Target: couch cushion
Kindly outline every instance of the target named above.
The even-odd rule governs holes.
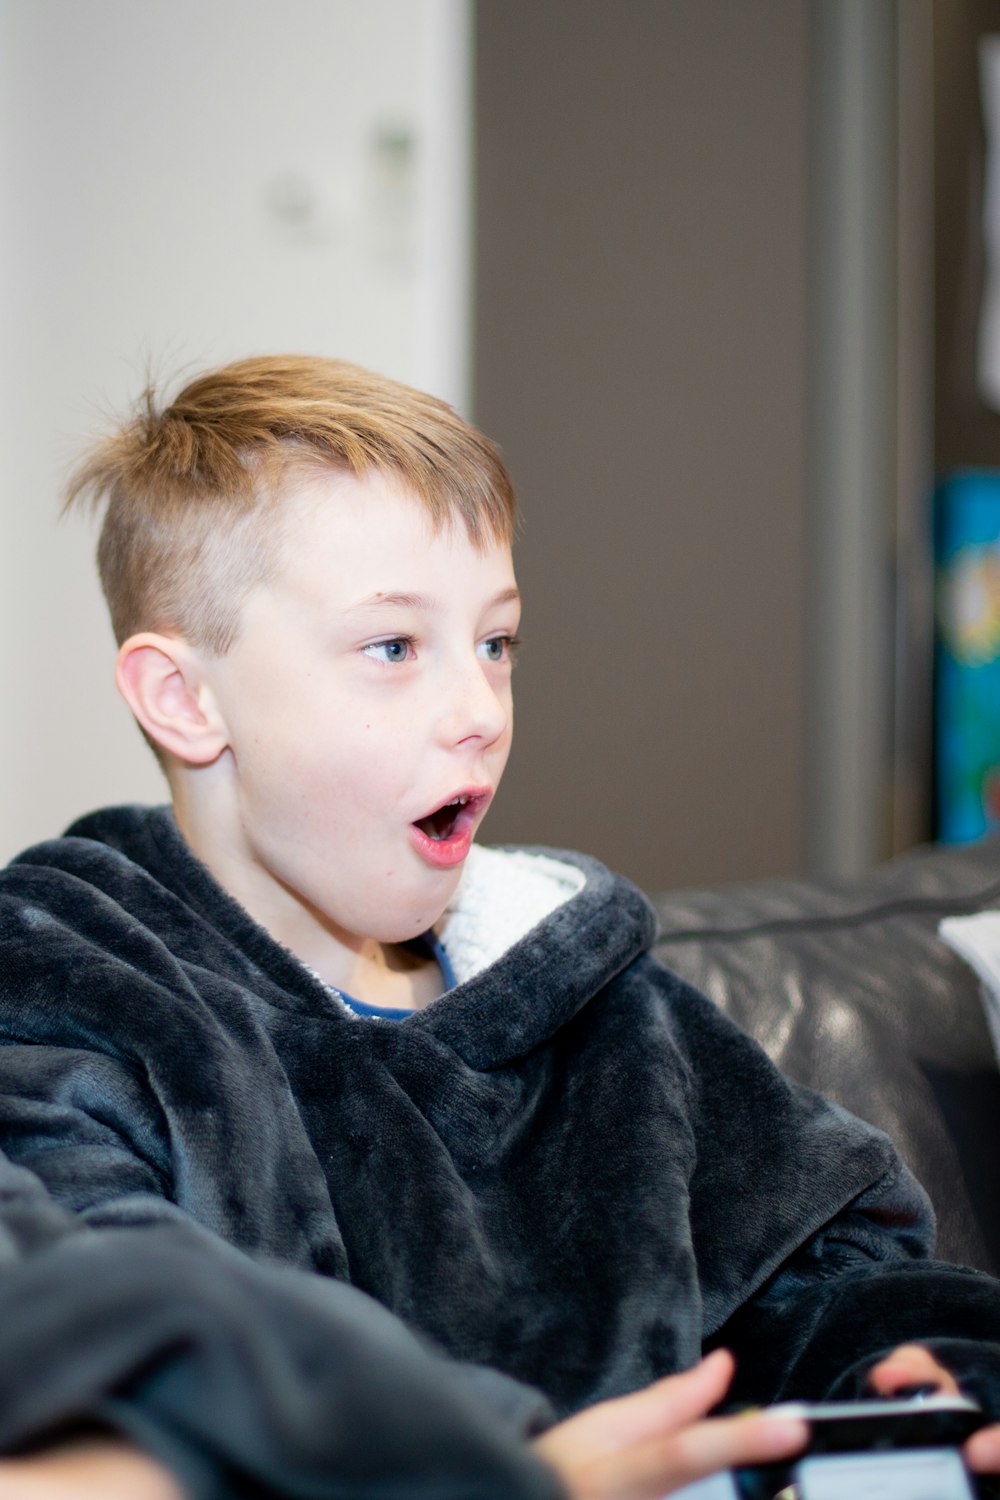
[[[664,931],[656,951],[663,962],[697,985],[758,1040],[787,1074],[836,1100],[888,1132],[931,1195],[939,1218],[939,1255],[1000,1274],[1000,1077],[975,975],[936,935],[940,918],[1000,906],[1000,838],[974,845],[915,849],[857,881],[769,880],[715,890],[665,894],[655,902]]]

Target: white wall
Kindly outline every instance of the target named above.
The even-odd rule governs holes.
[[[60,487],[82,443],[139,394],[149,371],[165,380],[232,357],[271,350],[317,351],[351,358],[467,405],[470,0],[170,0],[0,0],[0,640],[0,858],[60,829],[77,813],[106,802],[162,798],[160,774],[112,688],[113,644],[93,570],[94,528],[78,519],[57,524]]]

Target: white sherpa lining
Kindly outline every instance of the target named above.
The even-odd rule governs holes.
[[[497,850],[475,845],[469,852],[458,888],[435,929],[445,949],[457,983],[467,981],[494,962],[541,921],[583,888],[587,879],[579,868],[551,857],[518,850]],[[345,1017],[373,1025],[385,1018],[364,1016],[347,1005],[338,989],[301,960],[296,960],[337,1002]]]
[[[497,850],[475,845],[470,851],[459,886],[436,928],[459,984],[488,967],[547,916],[579,892],[587,881],[582,871],[572,865],[548,856],[520,851]]]

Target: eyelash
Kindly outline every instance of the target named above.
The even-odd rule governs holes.
[[[375,653],[397,646],[406,646],[407,656],[390,659],[381,658],[381,664],[388,666],[401,664],[408,659],[414,645],[414,638],[410,636],[399,636],[368,644],[362,648],[363,653],[378,661]],[[500,634],[488,638],[480,644],[488,645],[494,642],[502,642],[505,648],[503,658],[488,658],[495,664],[505,661],[514,662],[521,638],[511,635]]]

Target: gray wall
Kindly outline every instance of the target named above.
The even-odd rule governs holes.
[[[802,866],[806,849],[805,596],[806,169],[807,7],[798,0],[628,0],[478,0],[477,420],[500,441],[519,485],[525,514],[518,568],[527,603],[517,694],[518,725],[508,782],[486,828],[490,837],[586,847],[650,888],[788,871]]]
[[[527,598],[515,758],[486,836],[586,846],[653,887],[790,871],[814,862],[816,728],[809,695],[827,702],[810,603],[823,562],[811,541],[810,344],[809,158],[816,14],[928,16],[929,0],[478,0],[476,416],[502,442],[522,491],[526,524],[518,563]],[[10,647],[0,663],[0,856],[100,801],[161,794],[153,763],[112,690],[110,640],[91,570],[89,532],[54,522],[58,486],[81,437],[136,390],[148,363],[162,371],[288,343],[349,355],[462,399],[465,365],[462,182],[470,150],[462,96],[467,0],[293,0],[301,24],[274,34],[264,5],[177,0],[183,13],[198,11],[199,49],[177,52],[176,11],[117,0],[0,0],[0,195],[6,218],[0,285],[5,423],[0,440],[0,620]],[[923,192],[929,168],[920,98],[908,138],[915,211],[900,237],[899,362],[915,389],[894,394],[915,436],[895,475],[920,573],[924,419]],[[393,207],[370,146],[392,121],[414,123],[417,179]],[[919,755],[908,751],[908,816],[892,829],[897,847],[912,841],[926,800]],[[916,725],[928,682],[921,652],[907,649],[895,665],[919,712],[887,719]],[[380,258],[404,200],[412,207],[417,261]],[[910,591],[911,636],[926,632],[925,590]],[[283,214],[289,178],[311,201]],[[899,806],[899,755],[884,784]],[[826,796],[825,818],[844,815],[840,797]]]
[[[261,0],[173,0],[170,5],[122,0],[0,0],[0,331],[0,632],[0,861],[100,803],[164,798],[162,778],[113,686],[114,648],[93,565],[93,529],[80,520],[57,524],[60,489],[84,442],[139,395],[150,369],[164,381],[251,352],[291,349],[350,357],[464,404],[467,384],[469,0],[286,0],[279,19]],[[391,146],[401,135],[412,147],[401,154]]]
[[[983,250],[980,229],[985,162],[977,44],[980,36],[1000,31],[1000,9],[995,0],[936,0],[934,11],[935,87],[935,149],[936,355],[935,453],[940,472],[973,465],[1000,467],[1000,414],[984,405],[976,386],[976,344],[983,271]]]

